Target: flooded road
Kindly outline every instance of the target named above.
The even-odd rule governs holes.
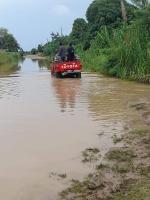
[[[0,77],[0,161],[0,199],[7,200],[56,200],[58,193],[68,185],[69,179],[81,179],[93,169],[92,165],[87,165],[81,162],[82,158],[80,153],[87,147],[98,147],[103,156],[113,145],[112,138],[114,134],[122,134],[127,121],[134,118],[134,114],[128,109],[128,105],[133,102],[138,100],[150,98],[150,87],[147,85],[139,84],[132,82],[123,81],[88,73],[83,73],[82,79],[59,79],[51,78],[49,70],[39,61],[33,61],[30,59],[26,59],[17,71],[6,76]],[[67,174],[67,180],[59,180],[58,177],[50,177],[50,173],[57,174]]]

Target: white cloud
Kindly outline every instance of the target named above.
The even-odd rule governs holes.
[[[59,4],[54,6],[53,7],[50,11],[50,14],[60,16],[64,16],[70,14],[70,10],[68,6],[67,8],[67,6],[62,4],[63,5]]]

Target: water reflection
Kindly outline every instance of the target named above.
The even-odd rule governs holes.
[[[16,65],[9,64],[1,65],[0,68],[0,98],[12,96],[18,96],[20,92],[19,86],[20,84],[19,77],[19,73],[21,68],[19,64],[19,63]]]
[[[50,69],[50,62],[46,59],[39,59],[38,62],[39,67],[41,68],[45,68]]]
[[[57,79],[53,78],[52,81],[52,85],[56,95],[56,97],[60,106],[61,110],[61,112],[65,112],[69,110],[69,111],[73,111],[76,105],[77,98],[80,93],[81,89],[81,80],[75,79]]]
[[[26,59],[26,57],[25,56],[21,56],[19,63],[23,64],[23,63]]]
[[[0,68],[0,78],[3,77],[11,75],[18,72],[19,70],[20,72],[21,66],[20,68],[19,64],[15,65],[4,64],[6,65],[1,65]]]
[[[89,92],[88,93],[88,102],[89,106],[88,107],[89,111],[93,117],[97,120],[104,119],[120,119],[126,117],[126,116],[129,111],[130,110],[127,110],[129,102],[135,101],[140,95],[144,97],[145,97],[149,96],[149,92],[150,90],[149,86],[142,84],[138,84],[134,82],[128,82],[109,78],[105,77],[101,77],[95,76],[90,81],[90,76],[89,78],[90,82],[91,82],[88,87]]]

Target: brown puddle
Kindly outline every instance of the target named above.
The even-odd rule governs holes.
[[[145,100],[150,97],[150,87],[146,85],[109,78],[98,75],[87,73],[83,73],[82,79],[59,79],[51,78],[50,73],[45,66],[41,67],[43,62],[33,61],[26,59],[21,65],[21,69],[11,75],[0,78],[0,157],[1,161],[0,168],[0,199],[7,200],[56,200],[58,192],[67,187],[70,179],[81,179],[92,170],[94,164],[88,165],[81,162],[82,158],[81,152],[88,147],[94,147],[99,148],[102,155],[108,151],[113,145],[112,138],[114,132],[119,135],[123,133],[125,124],[130,118],[134,119],[136,124],[136,117],[128,107],[129,104],[138,100]],[[67,178],[62,180],[59,176],[50,176],[50,174],[67,174]]]

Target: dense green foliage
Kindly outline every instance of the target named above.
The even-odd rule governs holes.
[[[52,41],[48,42],[43,46],[38,46],[39,52],[44,52],[44,55],[49,55],[53,57],[58,47],[61,40],[66,46],[70,41],[74,43],[77,52],[80,56],[85,69],[99,72],[121,78],[138,80],[146,82],[150,82],[150,22],[150,9],[149,4],[147,0],[131,0],[135,4],[130,4],[124,0],[94,0],[90,5],[87,10],[86,15],[87,21],[81,18],[76,19],[73,24],[72,33],[68,36],[60,36],[57,32],[57,34],[52,33]]]
[[[0,53],[0,66],[6,64],[13,63],[14,64],[18,63],[18,61],[20,58],[21,57],[19,53],[10,53],[2,52],[4,53]]]
[[[31,54],[35,55],[38,51],[36,48],[32,48],[31,50]],[[39,50],[39,52],[40,52],[40,51]]]
[[[88,25],[86,21],[82,18],[79,18],[74,21],[72,31],[70,37],[71,35],[72,41],[75,43],[73,44],[83,43],[81,42],[85,41],[87,34],[88,29]]]
[[[81,45],[83,46],[83,50],[86,50],[90,48],[91,42],[96,36],[103,26],[107,26],[110,29],[120,27],[123,21],[122,19],[121,4],[120,0],[94,0],[89,6],[86,13],[87,22],[86,20],[82,18],[76,18],[73,24],[72,30],[69,36],[62,36],[58,34],[60,33],[53,33],[52,31],[51,36],[52,40],[44,45],[42,46],[43,45],[38,45],[38,52],[43,52],[45,56],[46,55],[50,55],[55,53],[59,45],[60,40],[61,41],[65,44],[67,44],[71,41],[72,42],[76,45]],[[134,11],[135,7],[132,5],[123,0],[125,7],[127,11],[128,22],[129,22],[133,19],[134,15]]]
[[[12,34],[9,33],[7,29],[1,28],[0,29],[0,49],[1,49],[11,52],[17,52],[20,48],[18,43]]]
[[[22,55],[23,57],[23,50],[20,48],[18,43],[14,36],[8,32],[8,30],[4,28],[0,28],[0,74],[10,73],[8,72],[13,71],[17,69],[18,69],[18,63],[21,58]]]
[[[93,35],[95,36],[102,26],[107,26],[110,28],[115,28],[121,25],[122,21],[121,3],[120,0],[94,0],[91,4],[87,10],[86,15],[87,19],[89,23],[91,34],[95,34]],[[132,18],[133,20],[134,13],[132,12],[133,10],[133,6],[124,1],[124,4],[126,8],[128,21],[130,21]]]
[[[98,33],[89,50],[81,54],[81,57],[87,68],[96,71],[122,78],[128,78],[132,79],[146,82],[150,82],[149,73],[150,75],[150,25],[150,9],[149,7],[144,10],[137,12],[137,19],[133,23],[129,25],[125,24],[121,27],[114,29],[110,31],[105,27]],[[83,52],[81,49],[79,52]]]
[[[43,49],[43,54],[50,57],[51,58],[53,57],[58,50],[59,46],[60,41],[61,42],[65,45],[69,45],[68,44],[70,40],[69,41],[69,36],[61,36],[57,34],[56,35],[53,33],[55,36],[56,37],[51,40],[53,41],[48,42],[42,47]]]
[[[7,74],[11,72],[15,72],[14,71],[19,69],[19,68],[18,64],[20,59],[21,59],[21,57],[19,53],[12,53],[4,52],[2,53],[1,51],[0,56],[0,72],[1,76],[3,74]]]

